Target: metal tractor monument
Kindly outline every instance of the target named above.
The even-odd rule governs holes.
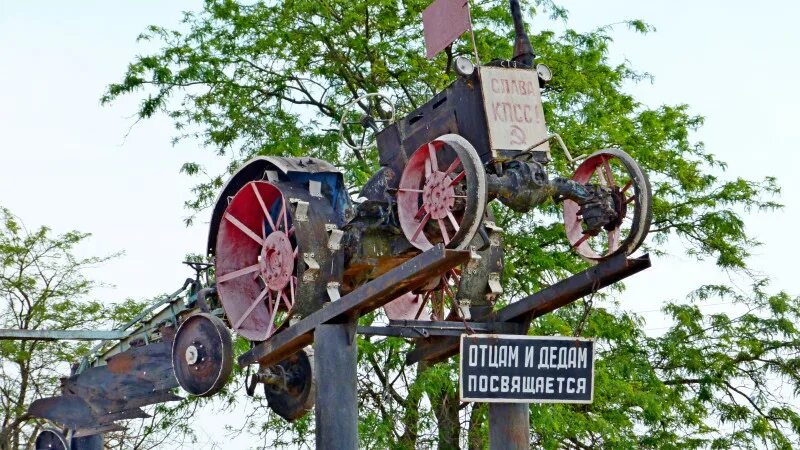
[[[28,413],[54,424],[36,439],[36,449],[102,449],[103,433],[119,429],[118,420],[146,417],[143,406],[180,399],[176,387],[194,396],[212,396],[227,384],[234,362],[231,333],[251,341],[251,349],[238,357],[237,364],[254,368],[246,383],[249,396],[261,387],[271,409],[289,422],[315,408],[318,449],[353,449],[357,447],[356,333],[411,338],[415,348],[406,355],[407,364],[441,361],[457,353],[461,334],[526,334],[532,320],[650,266],[648,257],[629,258],[646,237],[651,221],[651,192],[646,173],[621,149],[605,149],[574,161],[558,135],[547,133],[539,90],[552,78],[549,69],[535,61],[516,0],[510,1],[517,37],[512,58],[477,66],[464,56],[454,59],[455,81],[415,111],[396,120],[391,102],[378,93],[356,98],[342,115],[341,130],[348,146],[365,147],[347,136],[353,128],[361,125],[377,146],[381,167],[353,200],[338,169],[325,161],[307,157],[257,157],[240,168],[223,187],[213,210],[206,250],[213,257],[214,277],[208,274],[209,264],[191,263],[197,274],[172,295],[152,305],[126,325],[110,331],[0,331],[5,339],[72,339],[103,340],[91,356],[75,364],[71,375],[62,379],[61,396],[35,400]],[[523,213],[551,199],[562,204],[566,237],[576,253],[594,264],[591,268],[499,309],[493,303],[502,290],[500,276],[503,266],[502,230],[496,225],[488,203],[495,201]],[[528,407],[526,403],[490,403],[490,447],[500,449],[529,448]],[[559,177],[547,171],[553,141],[578,168],[571,176]],[[382,306],[388,320],[386,325],[357,327],[357,318]]]

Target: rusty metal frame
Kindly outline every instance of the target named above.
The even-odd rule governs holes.
[[[39,340],[43,341],[66,340],[86,341],[105,340],[118,340],[123,339],[128,336],[127,332],[120,330],[34,330],[12,329],[0,329],[0,340]]]
[[[326,304],[323,308],[311,314],[290,327],[274,335],[238,358],[239,366],[245,366],[257,363],[270,366],[313,342],[314,331],[318,325],[329,323],[342,323],[350,321],[385,304],[403,294],[421,287],[430,279],[440,276],[449,270],[469,260],[470,253],[466,251],[447,250],[441,244],[409,260],[366,284],[359,287],[339,299]]]
[[[433,336],[459,336],[465,333],[465,323],[460,321],[435,321],[413,320],[390,320],[387,326],[359,326],[357,330],[358,334],[368,335],[387,336],[410,338],[427,338]],[[515,324],[496,322],[470,322],[466,322],[472,332],[481,333],[514,333],[519,327]]]
[[[513,323],[524,325],[529,321],[567,305],[587,295],[650,267],[651,263],[648,255],[628,259],[625,255],[621,254],[561,281],[518,301],[513,303],[490,315],[488,321]],[[422,361],[437,362],[448,358],[458,353],[459,338],[449,337],[433,337],[419,343],[406,357],[406,365]]]

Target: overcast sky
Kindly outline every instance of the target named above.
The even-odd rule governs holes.
[[[95,235],[80,251],[88,255],[124,251],[126,255],[93,271],[92,276],[115,287],[97,291],[104,299],[145,298],[175,290],[190,272],[179,263],[186,253],[203,251],[206,235],[205,216],[189,229],[181,221],[188,213],[182,206],[194,181],[177,173],[184,160],[210,160],[208,153],[188,142],[171,147],[172,125],[163,117],[131,127],[137,99],[132,97],[101,108],[98,100],[108,82],[118,81],[133,56],[146,50],[134,41],[147,24],[176,26],[182,10],[196,8],[200,2],[132,1],[0,1],[0,205],[8,207],[31,227],[47,224],[60,233],[75,228]],[[800,218],[797,144],[800,140],[800,128],[797,124],[800,93],[797,89],[800,3],[789,1],[561,1],[570,11],[570,26],[581,31],[635,17],[656,26],[657,32],[643,36],[621,27],[614,33],[613,60],[629,59],[635,68],[653,73],[656,82],[631,86],[631,91],[647,105],[686,103],[708,120],[697,136],[711,152],[730,164],[724,176],[755,178],[776,175],[783,189],[784,212],[748,215],[747,227],[764,245],[751,260],[753,267],[773,278],[773,287],[797,294],[795,258],[799,249],[795,229]],[[666,325],[657,310],[665,300],[678,299],[702,283],[729,280],[709,265],[679,255],[655,259],[653,268],[629,280],[621,306],[645,315],[648,330],[656,333]],[[240,438],[235,445],[242,448],[247,442]]]

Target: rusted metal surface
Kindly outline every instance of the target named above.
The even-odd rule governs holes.
[[[208,253],[212,255],[216,253],[218,229],[223,219],[224,212],[228,205],[228,198],[232,197],[246,184],[252,181],[286,182],[304,180],[307,186],[309,179],[319,180],[329,176],[335,178],[336,182],[328,189],[324,189],[322,193],[334,207],[337,212],[337,225],[342,225],[351,208],[350,199],[345,187],[342,172],[329,163],[315,158],[305,157],[299,158],[270,156],[254,158],[242,166],[227,182],[221,190],[213,209],[210,223],[207,247]]]
[[[618,149],[607,149],[595,153],[582,162],[573,176],[572,181],[584,185],[591,183],[597,183],[610,191],[611,206],[606,214],[613,218],[608,224],[606,218],[600,218],[599,225],[606,224],[601,228],[590,223],[590,219],[597,216],[597,208],[591,208],[591,203],[582,205],[571,199],[565,199],[563,209],[565,228],[567,237],[575,251],[583,258],[592,261],[604,259],[617,254],[630,254],[638,248],[649,231],[652,213],[651,196],[651,188],[648,178],[635,161],[626,153]]]
[[[510,7],[515,30],[515,35],[514,48],[512,60],[524,67],[532,67],[535,56],[535,54],[526,31],[523,19],[520,5],[518,0],[510,0]]]
[[[358,317],[381,306],[402,294],[416,289],[426,283],[432,277],[437,277],[456,266],[469,260],[469,253],[464,251],[446,250],[443,246],[439,245],[421,254],[386,273],[371,282],[357,288],[348,294],[317,311],[286,330],[278,333],[239,357],[238,361],[240,366],[258,363],[271,365],[306,346],[313,341],[313,331],[319,324],[340,321],[347,321],[348,317]]]
[[[174,376],[170,360],[171,342],[161,342],[134,348],[111,357],[106,365],[89,368],[83,372],[61,380],[63,395],[35,400],[30,407],[28,413],[35,417],[43,418],[71,429],[93,429],[99,426],[111,425],[114,421],[147,416],[138,408],[151,404],[181,399],[169,391],[178,385]]]
[[[434,321],[412,320],[391,320],[387,326],[359,326],[356,331],[360,334],[369,335],[390,336],[410,338],[425,338],[433,336],[459,336],[465,333],[466,329],[463,321]],[[481,333],[509,333],[516,332],[519,328],[514,324],[495,322],[471,322],[467,323],[472,332]]]
[[[467,247],[480,226],[486,206],[486,176],[480,159],[474,147],[462,137],[454,134],[445,134],[419,147],[411,156],[402,174],[397,194],[397,207],[400,224],[406,237],[412,245],[422,250],[430,249],[434,242],[442,242],[449,248],[463,249]]]
[[[630,259],[623,255],[619,255],[548,287],[530,296],[513,303],[496,312],[492,317],[494,321],[524,323],[574,302],[582,297],[650,267],[651,263],[648,255]],[[424,360],[434,362],[440,361],[457,353],[459,342],[457,338],[444,337],[420,342],[406,357],[406,363],[411,364]]]

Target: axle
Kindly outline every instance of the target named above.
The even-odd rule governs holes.
[[[604,227],[615,225],[619,219],[622,205],[616,198],[614,191],[601,185],[591,184],[582,184],[569,179],[558,177],[550,181],[542,164],[534,161],[525,162],[519,161],[512,161],[504,164],[501,175],[491,173],[487,175],[487,186],[490,199],[496,199],[515,211],[524,213],[551,198],[558,200],[569,199],[581,206],[580,212],[587,227],[586,234],[594,235]]]

